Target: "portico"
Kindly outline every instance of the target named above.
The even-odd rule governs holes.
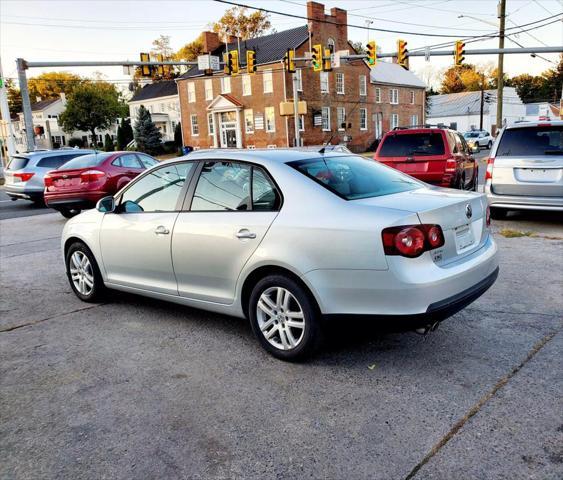
[[[226,94],[220,94],[211,102],[207,108],[208,114],[208,120],[213,141],[214,148],[242,148],[242,126],[241,113],[243,106],[237,99],[230,95]]]

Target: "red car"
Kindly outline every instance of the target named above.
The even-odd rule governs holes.
[[[44,180],[45,187],[44,196],[47,206],[58,211],[66,218],[70,218],[78,214],[82,209],[94,207],[99,199],[109,195],[113,195],[131,180],[148,168],[158,163],[156,159],[146,154],[135,152],[98,152],[73,159],[45,175]]]
[[[414,127],[410,128],[398,128],[386,133],[382,139],[374,156],[375,160],[394,168],[425,182],[441,186],[466,190],[476,190],[478,183],[478,167],[469,147],[464,138],[459,132],[445,128],[426,128]]]

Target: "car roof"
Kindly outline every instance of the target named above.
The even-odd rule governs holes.
[[[547,126],[563,126],[563,120],[545,120],[539,121],[520,121],[512,123],[506,126],[505,129],[524,128],[528,127]]]
[[[13,156],[26,157],[31,159],[37,156],[41,156],[41,157],[53,155],[70,154],[78,152],[91,153],[95,153],[95,150],[87,149],[57,149],[55,150],[38,150],[26,152],[19,153]]]
[[[435,133],[445,131],[449,131],[454,132],[456,131],[446,127],[407,127],[403,128],[399,128],[391,130],[385,133],[386,136],[396,134],[406,134],[427,133]]]

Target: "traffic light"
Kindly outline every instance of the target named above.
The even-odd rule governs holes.
[[[151,76],[151,66],[149,65],[142,65],[141,68],[141,72],[142,76],[149,77]],[[143,62],[148,62],[150,61],[150,57],[149,53],[140,53],[140,61]]]
[[[317,44],[312,47],[312,64],[313,70],[314,72],[318,72],[322,71],[323,66],[322,57],[322,46],[321,44]]]
[[[284,60],[285,70],[289,73],[295,73],[296,71],[294,57],[295,59],[295,51],[292,49],[287,49],[287,52],[284,58]]]
[[[164,76],[164,66],[162,65],[158,65],[156,66],[157,74],[162,77]],[[162,54],[158,54],[156,55],[156,59],[158,62],[162,62],[164,57],[163,56]]]
[[[455,42],[454,56],[455,62],[455,66],[461,66],[463,63],[465,59],[465,44],[463,41],[459,40]]]
[[[246,63],[247,73],[250,74],[254,74],[256,71],[256,55],[255,51],[251,50],[247,50],[246,55]]]
[[[224,69],[224,73],[228,75],[236,75],[240,73],[239,68],[239,63],[238,50],[232,50],[224,54],[224,58],[225,64]]]
[[[397,42],[397,63],[407,70],[409,69],[409,62],[407,46],[407,42],[403,40],[399,39]]]
[[[332,53],[330,48],[325,48],[324,50],[323,67],[323,71],[332,71]]]
[[[228,52],[223,53],[224,69],[224,73],[225,75],[229,75],[231,74],[232,64],[232,59]]]
[[[375,41],[370,41],[367,45],[368,64],[371,68],[375,66],[377,62],[377,58],[376,43]]]

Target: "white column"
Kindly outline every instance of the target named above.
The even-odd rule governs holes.
[[[212,117],[213,131],[213,142],[214,148],[218,148],[218,135],[221,133],[218,131],[218,127],[216,119],[216,113],[212,112],[211,113]]]
[[[242,148],[242,140],[241,119],[241,110],[237,108],[236,124],[237,132],[236,145],[238,149]]]

